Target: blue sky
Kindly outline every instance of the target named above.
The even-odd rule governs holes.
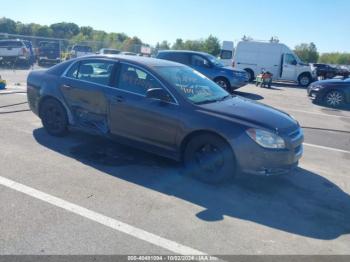
[[[64,21],[92,27],[110,32],[124,32],[131,36],[136,35],[144,41],[153,45],[158,41],[167,40],[173,43],[176,38],[191,39],[205,38],[210,34],[216,36],[221,40],[239,40],[244,34],[263,41],[275,36],[291,47],[302,42],[309,42],[313,41],[321,52],[335,51],[350,52],[350,0],[344,0],[250,0],[129,0],[105,0],[101,1],[81,0],[61,0],[57,1],[39,0],[24,1],[20,0],[0,0],[0,17],[4,16],[9,18],[27,23],[32,22],[43,24],[50,24]]]

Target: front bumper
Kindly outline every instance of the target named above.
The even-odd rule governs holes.
[[[281,135],[284,139],[286,143],[286,148],[281,150],[263,148],[244,133],[240,138],[232,142],[232,146],[241,172],[249,174],[266,176],[287,174],[297,167],[300,160],[303,154],[303,144],[304,138],[302,130],[300,128],[290,132],[286,135]]]
[[[314,101],[319,101],[321,96],[320,93],[321,95],[321,90],[317,89],[317,90],[309,88],[307,91],[307,94],[310,99]]]

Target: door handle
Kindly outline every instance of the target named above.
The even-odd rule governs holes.
[[[62,87],[68,90],[74,89],[73,88],[73,87],[69,85],[64,84]]]

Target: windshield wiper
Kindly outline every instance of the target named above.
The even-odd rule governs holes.
[[[203,104],[211,103],[220,102],[226,100],[226,99],[231,97],[231,95],[227,95],[221,98],[215,99],[208,99],[201,101],[194,103],[196,104],[200,104],[198,105]]]
[[[227,95],[218,100],[219,101],[223,101],[227,99],[232,97],[232,95]]]

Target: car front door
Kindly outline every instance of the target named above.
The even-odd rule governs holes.
[[[170,151],[176,151],[176,138],[180,123],[179,110],[179,106],[175,99],[153,75],[146,70],[138,66],[125,63],[120,63],[117,77],[114,89],[109,89],[108,95],[109,99],[109,110],[110,114],[109,118],[110,126],[110,130],[113,135],[126,138]],[[145,97],[147,90],[154,88],[163,88],[169,96],[169,102],[163,102]]]
[[[199,55],[193,54],[191,57],[191,67],[195,69],[195,70],[212,79],[214,78],[213,73],[212,66],[210,61],[204,57]]]
[[[73,65],[62,79],[60,85],[60,89],[66,102],[72,113],[77,126],[93,129],[100,132],[104,133],[108,132],[107,117],[108,102],[105,94],[106,90],[110,84],[113,70],[115,64],[113,61],[103,60],[83,60],[74,64]]]
[[[293,54],[284,54],[283,57],[282,71],[282,75],[281,79],[284,80],[296,81],[297,75],[297,67],[298,63]]]

